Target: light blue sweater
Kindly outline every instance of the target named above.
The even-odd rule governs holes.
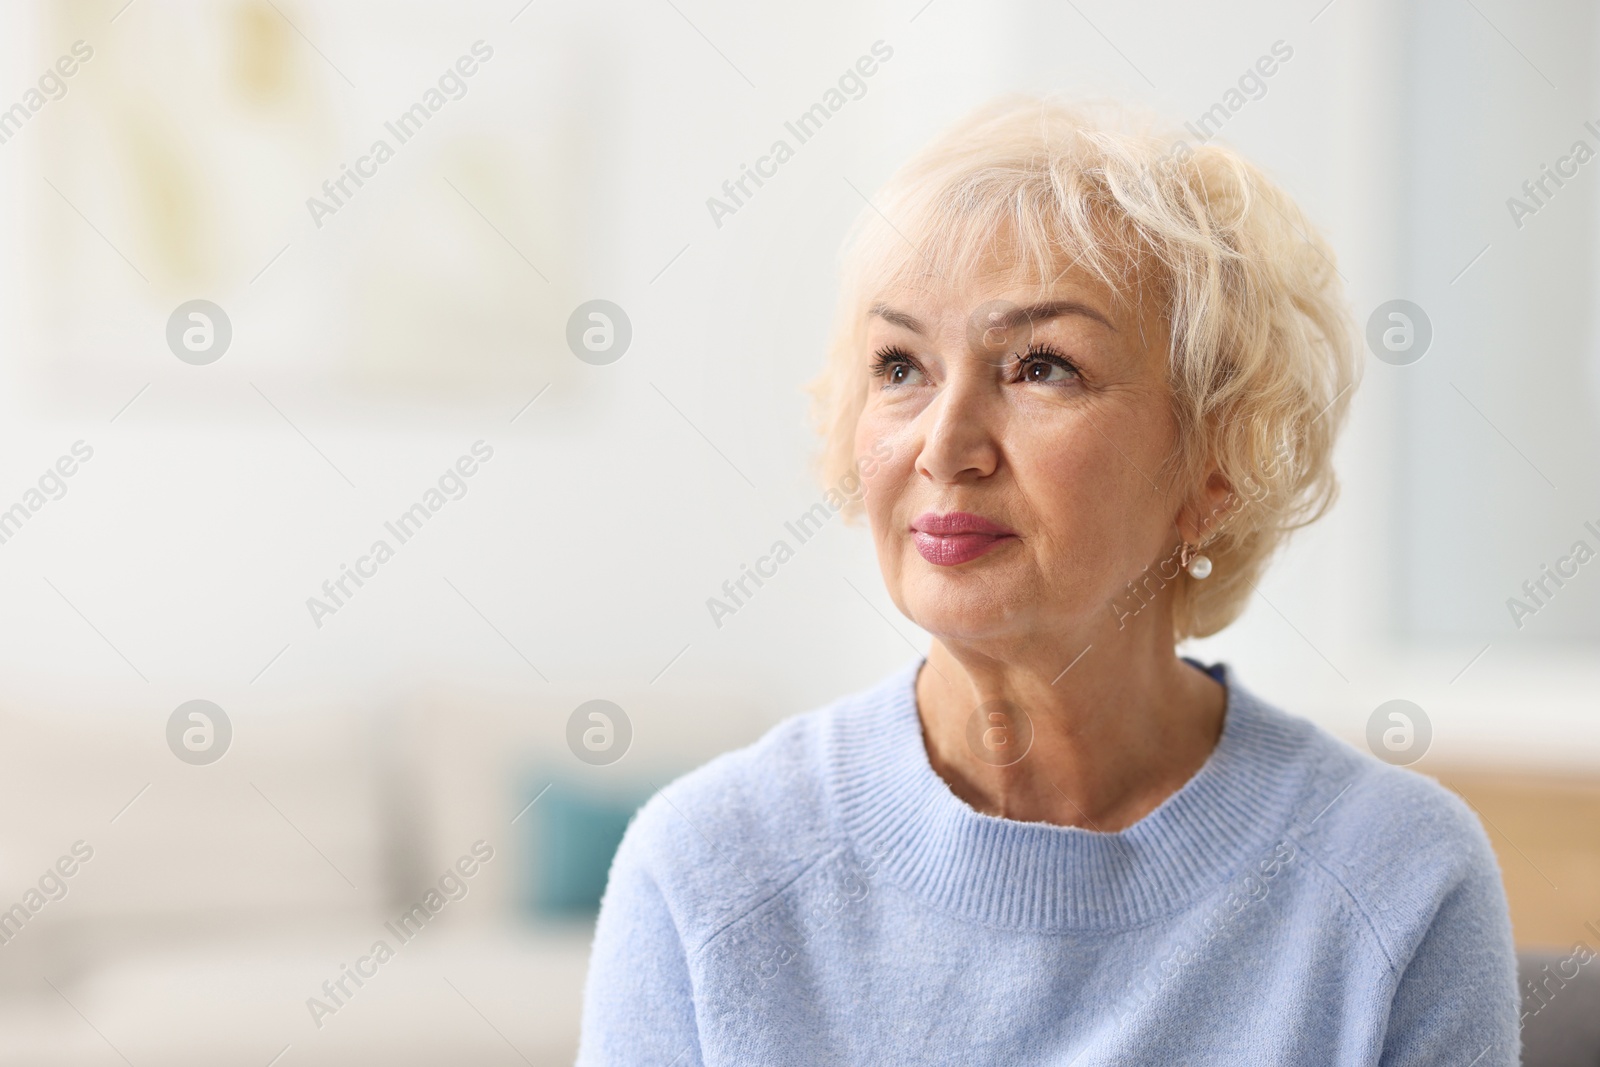
[[[984,816],[954,796],[929,765],[914,699],[915,663],[869,691],[781,723],[754,745],[724,755],[666,787],[637,813],[615,858],[597,926],[585,997],[579,1065],[1062,1065],[1513,1065],[1519,1062],[1519,998],[1508,912],[1496,859],[1472,810],[1429,778],[1385,764],[1250,695],[1223,664],[1209,669],[1229,692],[1220,744],[1194,778],[1134,826],[1114,834]]]

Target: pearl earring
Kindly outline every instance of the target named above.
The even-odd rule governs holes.
[[[1184,541],[1181,550],[1180,563],[1194,579],[1201,580],[1206,578],[1212,573],[1212,562],[1206,555],[1198,553],[1197,548]]]

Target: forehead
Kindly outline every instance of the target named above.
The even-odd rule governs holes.
[[[880,303],[976,307],[997,298],[1023,305],[1070,298],[1092,303],[1123,319],[1138,314],[1138,306],[1159,302],[1142,299],[1147,281],[1159,274],[1136,235],[1107,218],[1061,217],[1059,211],[1019,210],[1019,205],[979,204],[962,211],[941,211],[931,204],[892,225],[885,218],[862,249],[856,264],[857,294],[868,308]]]
[[[1137,289],[1116,286],[1080,265],[1070,265],[1050,277],[1038,277],[1009,264],[994,262],[972,275],[952,278],[925,272],[894,279],[865,303],[869,319],[923,333],[967,320],[999,325],[1013,321],[1041,322],[1075,318],[1097,323],[1112,331],[1140,332],[1148,324],[1140,321],[1150,310],[1138,297]]]

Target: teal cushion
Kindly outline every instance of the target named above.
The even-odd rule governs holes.
[[[647,785],[637,784],[602,789],[560,777],[551,782],[548,774],[541,781],[550,785],[518,823],[526,826],[531,846],[523,853],[531,858],[523,901],[532,914],[545,919],[594,914],[598,909],[612,859],[631,817],[652,792]],[[531,800],[545,784],[526,789],[524,796]]]

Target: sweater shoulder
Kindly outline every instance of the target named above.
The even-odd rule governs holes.
[[[717,932],[781,890],[811,866],[844,844],[827,798],[826,775],[828,723],[862,704],[863,694],[781,720],[755,742],[720,755],[662,787],[633,815],[613,864],[613,882],[620,867],[636,867],[654,882],[673,915],[686,947],[692,951],[711,939]]]
[[[1302,719],[1313,775],[1291,823],[1291,831],[1325,877],[1334,882],[1370,928],[1392,967],[1403,969],[1447,899],[1462,892],[1474,894],[1485,908],[1504,900],[1498,862],[1479,818],[1463,798],[1425,774],[1378,759]]]

